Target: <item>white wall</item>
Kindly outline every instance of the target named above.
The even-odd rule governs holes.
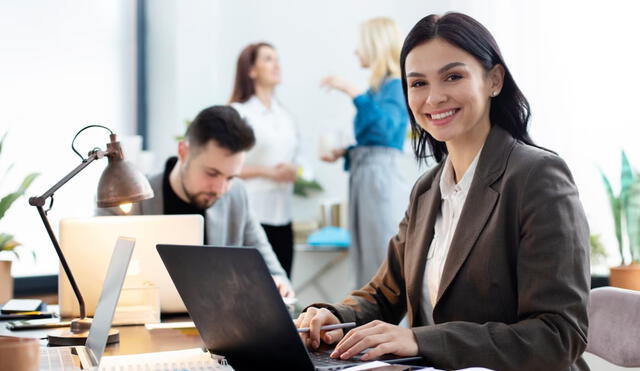
[[[135,130],[135,71],[134,2],[124,0],[99,2],[30,0],[28,1],[0,1],[0,133],[10,130],[6,145],[0,158],[0,196],[13,191],[25,175],[36,170],[42,173],[27,192],[29,196],[42,194],[81,162],[71,150],[70,144],[74,134],[85,125],[98,123],[109,127],[119,134],[133,134]],[[29,254],[24,254],[21,262],[14,266],[13,275],[49,274],[58,272],[58,259],[35,208],[29,206],[26,197],[17,201],[0,223],[0,231],[15,234],[15,238],[38,255],[35,267]],[[49,215],[55,232],[61,217],[92,215],[98,178],[107,161],[103,160],[90,166],[56,193],[54,206]],[[108,137],[107,132],[100,129],[89,129],[79,139],[76,146],[84,156],[93,147],[105,148]],[[16,164],[8,177],[3,171],[11,163]]]
[[[328,165],[317,160],[317,147],[321,133],[351,132],[354,109],[348,98],[335,92],[327,93],[319,89],[319,82],[326,74],[341,73],[366,89],[368,74],[359,67],[354,51],[358,23],[370,17],[388,14],[402,21],[405,31],[417,18],[411,14],[424,14],[426,7],[423,2],[413,1],[410,7],[401,9],[391,2],[359,2],[241,1],[233,2],[198,0],[177,3],[169,0],[150,2],[150,14],[162,14],[163,21],[150,20],[149,35],[149,71],[162,71],[156,79],[150,78],[150,115],[157,112],[153,118],[151,148],[157,156],[156,171],[161,169],[163,159],[175,152],[174,135],[184,131],[184,120],[191,119],[204,107],[215,104],[225,104],[230,96],[234,75],[236,59],[241,49],[249,43],[263,40],[273,43],[279,52],[283,71],[283,82],[278,91],[279,98],[292,114],[301,129],[303,137],[302,149],[310,169],[314,172],[327,191],[313,200],[296,200],[295,219],[316,218],[319,213],[318,200],[326,198],[345,200],[347,196],[347,174],[342,171],[341,164]],[[405,162],[408,177],[412,182],[418,174],[411,159],[408,155]],[[155,94],[173,95],[173,100],[153,99]],[[175,62],[172,70],[168,71],[163,67]],[[171,63],[162,58],[171,55]],[[172,14],[169,21],[163,17]]]
[[[640,53],[636,46],[640,28],[636,2],[616,0],[606,2],[560,1],[551,2],[491,1],[342,1],[304,2],[292,0],[261,1],[257,0],[221,1],[195,0],[176,3],[166,0],[149,4],[154,11],[163,11],[169,19],[151,26],[150,69],[168,63],[162,56],[172,55],[172,69],[163,71],[162,77],[151,81],[152,94],[171,94],[173,101],[151,99],[151,111],[171,108],[170,114],[154,118],[152,149],[163,158],[174,152],[175,143],[169,137],[183,130],[183,122],[208,105],[225,103],[230,95],[236,57],[245,44],[261,40],[272,42],[280,54],[285,79],[277,92],[281,100],[293,114],[305,135],[304,143],[312,166],[327,191],[321,197],[346,199],[346,176],[337,165],[327,165],[317,161],[316,147],[320,133],[350,130],[354,110],[349,100],[337,92],[325,93],[318,88],[319,80],[327,74],[340,73],[365,88],[368,74],[359,68],[354,52],[357,24],[369,17],[384,15],[395,18],[405,33],[424,15],[452,10],[466,12],[480,21],[493,33],[513,74],[532,105],[531,133],[537,143],[556,151],[567,161],[575,176],[593,232],[602,234],[611,254],[610,264],[616,264],[615,241],[609,208],[597,168],[602,168],[613,177],[618,178],[620,149],[626,149],[633,164],[640,166],[640,146],[635,145],[638,135],[636,108],[640,75],[634,72]],[[297,219],[307,219],[316,215],[317,200],[298,202]],[[408,158],[405,167],[409,178],[414,179],[418,171]],[[171,34],[163,43],[166,33]]]

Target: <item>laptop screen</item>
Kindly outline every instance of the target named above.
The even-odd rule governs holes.
[[[313,365],[300,338],[290,315],[259,252],[255,248],[199,246],[158,245],[157,249],[191,316],[205,345],[212,353],[225,356],[235,370],[250,370],[271,368],[276,364],[278,369],[291,370],[314,370]]]
[[[69,264],[73,269],[73,273],[85,301],[87,315],[93,316],[100,296],[100,285],[93,284],[104,279],[116,240],[120,236],[127,236],[136,239],[135,247],[131,260],[129,274],[139,276],[142,280],[150,282],[159,288],[161,311],[165,313],[184,313],[186,309],[155,248],[157,243],[178,244],[202,244],[204,221],[202,215],[136,215],[134,216],[106,216],[82,218],[63,218],[60,223],[60,244]],[[59,293],[60,312],[63,317],[78,317],[79,308],[72,288],[62,270],[60,274]],[[118,316],[116,315],[113,324],[118,324]],[[129,278],[125,278],[125,288]]]
[[[113,252],[104,282],[101,294],[99,299],[86,343],[87,348],[96,365],[99,364],[107,342],[108,335],[112,322],[116,307],[121,291],[135,243],[135,239],[123,237],[119,237]]]

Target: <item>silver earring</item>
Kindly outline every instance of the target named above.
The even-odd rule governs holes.
[[[498,94],[498,92],[497,91],[493,91],[491,95],[492,97],[496,97]]]

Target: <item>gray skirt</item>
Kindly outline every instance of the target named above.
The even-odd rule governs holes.
[[[370,281],[386,257],[389,240],[398,232],[398,226],[404,215],[408,202],[410,187],[400,169],[400,160],[403,153],[395,148],[372,146],[355,147],[349,151],[350,161],[349,196],[349,227],[352,238],[352,244],[350,253],[354,268],[356,288],[360,288]]]

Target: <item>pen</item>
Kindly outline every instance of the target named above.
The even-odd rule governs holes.
[[[321,326],[320,330],[324,331],[325,330],[330,330],[348,328],[355,327],[357,323],[353,322],[346,322],[348,323],[344,323],[329,325]],[[296,330],[300,333],[306,333],[310,331],[310,328],[299,328]]]
[[[9,320],[28,319],[51,318],[56,317],[56,313],[52,312],[28,311],[30,312],[20,312],[8,314],[0,314],[0,320]]]

